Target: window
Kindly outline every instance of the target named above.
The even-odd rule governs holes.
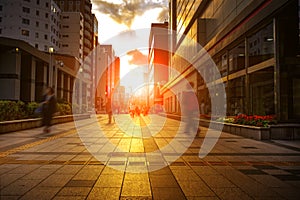
[[[47,1],[46,3],[46,7],[48,8],[49,7],[49,3]]]
[[[29,2],[30,2],[30,0],[24,0],[22,1]]]
[[[274,57],[274,53],[273,30],[273,24],[269,24],[269,25],[265,27],[259,31],[248,38],[248,42],[249,62],[249,66],[250,66],[254,65],[271,58]]]
[[[35,38],[39,38],[39,33],[36,32],[35,34]]]
[[[2,22],[2,17],[0,17],[0,22]]]
[[[0,34],[2,34],[2,29],[0,29]]]
[[[49,14],[47,13],[45,13],[45,18],[48,18],[49,16]]]
[[[24,13],[30,13],[30,8],[26,7],[23,7],[22,9]]]
[[[30,24],[30,20],[28,19],[22,18],[22,23],[25,24],[29,25]]]
[[[48,24],[45,24],[45,29],[48,29]]]
[[[39,27],[39,23],[40,22],[36,21],[36,27]]]
[[[46,40],[48,40],[48,35],[46,33],[44,36],[45,41]]]
[[[64,35],[61,37],[67,38],[70,36],[68,35]]]
[[[77,0],[76,3],[78,5],[80,5],[80,1]]]
[[[63,28],[69,28],[69,26],[67,25],[63,25]]]
[[[35,44],[35,48],[38,48],[38,44]]]
[[[0,6],[0,11],[4,10],[3,9],[3,6],[1,4]]]
[[[29,36],[29,31],[28,30],[24,30],[24,28],[21,32],[22,35],[25,36]]]
[[[63,19],[69,19],[69,16],[63,16]]]
[[[37,0],[36,3],[38,6],[40,4],[40,0]]]
[[[49,51],[49,50],[47,45],[44,46],[44,51]]]
[[[39,10],[36,10],[36,15],[39,16]]]
[[[245,68],[245,46],[244,41],[229,51],[229,73],[232,73],[240,70]]]
[[[62,44],[62,47],[68,47],[70,45],[66,44]]]

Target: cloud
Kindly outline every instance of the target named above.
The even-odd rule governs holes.
[[[102,0],[92,0],[93,6],[93,10],[96,10],[111,17],[112,19],[118,23],[123,24],[130,28],[133,22],[135,17],[143,15],[145,11],[150,10],[156,8],[162,8],[162,10],[160,14],[159,15],[158,20],[163,21],[167,19],[168,19],[168,0],[123,0],[111,2]]]
[[[143,65],[147,64],[147,59],[149,58],[140,51],[136,49],[128,52],[127,51],[127,55],[131,56],[131,60],[129,60],[129,64],[139,65]]]

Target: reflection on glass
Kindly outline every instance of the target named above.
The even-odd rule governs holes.
[[[252,113],[254,115],[271,115],[275,113],[274,102],[274,67],[268,67],[268,68],[254,72],[254,73],[250,74],[250,94]]]
[[[250,66],[254,65],[271,58],[274,57],[274,44],[273,39],[274,41],[273,32],[273,28],[272,24],[269,24],[269,25],[265,27],[250,37],[248,38],[248,42],[249,62],[249,66]]]
[[[241,43],[229,51],[229,73],[232,73],[245,68],[245,46],[244,42],[241,42]]]
[[[245,76],[243,76],[229,81],[227,90],[228,104],[227,111],[229,116],[237,115],[243,113],[245,113]]]

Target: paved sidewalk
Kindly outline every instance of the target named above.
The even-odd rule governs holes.
[[[155,171],[150,170],[160,165],[156,163],[161,158],[142,156],[152,152],[158,151],[165,147],[175,138],[179,128],[179,121],[168,119],[158,116],[131,119],[128,115],[119,115],[113,124],[107,124],[107,115],[102,115],[97,118],[82,120],[77,123],[77,130],[73,122],[53,126],[51,134],[44,135],[41,128],[0,135],[0,199],[123,199],[231,199],[300,199],[300,150],[296,144],[290,148],[286,142],[278,141],[281,143],[256,141],[225,133],[222,134],[212,152],[202,159],[198,157],[199,149],[205,136],[207,129],[203,127],[200,136],[192,140],[192,144],[188,145],[185,137],[179,138],[179,148],[186,146],[187,150],[177,159],[178,154],[169,154],[161,151],[164,162],[167,166]],[[170,151],[179,152],[173,145]],[[175,158],[176,162],[168,162]],[[97,158],[104,159],[101,163]],[[132,174],[130,171],[141,172]],[[144,172],[146,168],[150,172]]]

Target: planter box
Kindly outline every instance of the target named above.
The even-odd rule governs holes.
[[[270,126],[270,138],[272,139],[289,140],[295,140],[300,139],[300,124],[277,124],[279,125],[274,125]]]
[[[270,139],[270,128],[268,127],[259,127],[243,125],[227,123],[218,122],[202,119],[200,119],[200,125],[205,127],[209,127],[210,124],[212,124],[212,127],[218,125],[222,125],[223,123],[223,132],[225,132],[236,135],[257,140],[266,140]]]
[[[42,119],[40,118],[37,118],[33,119],[26,119],[18,120],[6,121],[0,122],[0,133],[4,133],[17,131],[34,128],[39,127],[40,127],[42,123]],[[56,124],[70,122],[75,118],[79,120],[81,119],[85,119],[90,118],[90,114],[78,114],[76,115],[69,115],[59,116],[53,117],[52,124]]]

